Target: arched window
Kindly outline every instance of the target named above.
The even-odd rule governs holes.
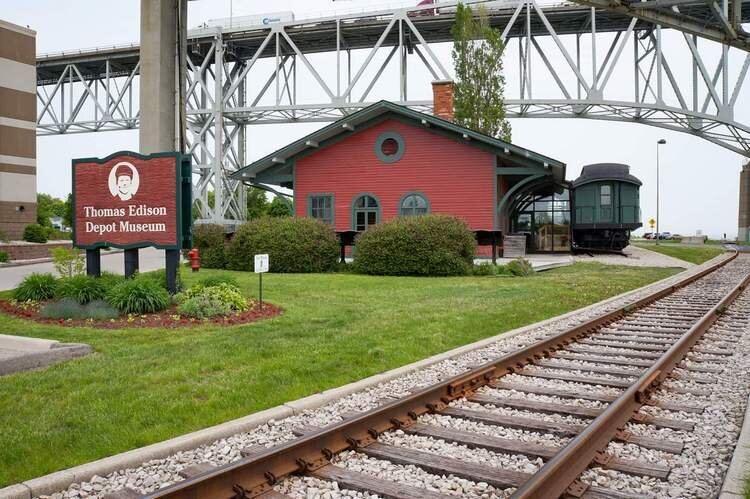
[[[399,214],[402,216],[406,216],[423,215],[429,213],[429,205],[426,199],[423,195],[416,193],[407,193],[401,200],[399,208]]]
[[[353,226],[355,231],[364,231],[369,227],[378,223],[380,216],[380,207],[377,198],[372,195],[364,194],[366,195],[361,195],[354,200],[353,207]]]

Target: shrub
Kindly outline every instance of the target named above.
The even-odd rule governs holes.
[[[238,287],[225,283],[220,283],[213,286],[205,286],[198,283],[176,297],[177,301],[182,303],[196,297],[203,296],[210,296],[219,300],[228,305],[231,310],[240,311],[244,311],[248,309],[247,299],[241,293]]]
[[[101,300],[105,294],[105,290],[101,283],[100,279],[84,275],[77,275],[75,276],[62,278],[59,282],[55,294],[57,298],[70,298],[83,305],[95,300]]]
[[[239,291],[239,282],[234,276],[226,274],[222,274],[220,275],[210,276],[199,280],[198,284],[207,287],[216,286],[222,284],[227,284],[234,287]]]
[[[38,224],[28,224],[24,229],[23,236],[23,240],[28,242],[39,243],[44,243],[48,242],[47,231],[45,228]]]
[[[52,228],[45,228],[47,232],[47,236],[49,240],[68,240],[72,239],[72,233]]]
[[[202,293],[186,300],[179,305],[177,309],[179,314],[200,319],[218,316],[226,316],[232,312],[232,306],[224,301],[220,297],[207,293]]]
[[[9,238],[6,232],[2,230],[0,230],[0,242],[9,242]]]
[[[125,281],[127,279],[122,275],[116,274],[109,272],[101,272],[100,277],[98,278],[101,285],[104,291],[105,295],[111,289],[117,285]]]
[[[127,279],[113,287],[106,295],[106,301],[121,312],[127,314],[136,314],[153,313],[166,309],[170,303],[170,297],[167,291],[152,279],[145,278],[141,275],[133,279]]]
[[[64,298],[60,300],[48,303],[40,309],[40,316],[45,319],[51,319],[55,320],[62,319],[80,319],[83,315],[84,307],[74,299],[70,298]]]
[[[109,320],[119,317],[119,313],[105,302],[100,300],[96,300],[84,305],[82,305],[72,298],[64,298],[60,300],[46,304],[40,311],[40,317],[47,319],[80,319]]]
[[[507,264],[508,271],[513,275],[516,276],[526,277],[531,275],[535,272],[531,263],[527,260],[523,258],[516,258]]]
[[[85,261],[80,251],[77,248],[57,247],[50,249],[50,252],[55,270],[61,277],[70,277],[82,274],[84,271],[85,265]]]
[[[469,274],[472,269],[476,242],[473,234],[461,219],[445,215],[424,215],[426,216],[399,217],[372,227],[358,236],[355,242],[356,248],[354,267],[360,273],[380,275],[426,275],[440,276]]]
[[[0,252],[0,263],[4,263],[9,261],[9,255],[7,252],[1,251]]]
[[[49,273],[39,274],[41,273],[33,273],[23,279],[19,286],[14,290],[14,299],[21,301],[26,301],[30,300],[37,301],[47,300],[54,297],[57,285],[55,277]]]
[[[96,320],[107,320],[119,318],[119,312],[103,300],[93,300],[84,307],[84,318],[88,318]]]
[[[154,282],[165,289],[167,289],[166,270],[164,269],[160,269],[158,270],[146,273],[140,275],[142,278],[150,280]],[[182,289],[181,271],[178,265],[176,280],[176,286],[178,290]]]
[[[483,262],[478,265],[474,265],[472,269],[472,274],[476,276],[491,276],[497,274],[497,266],[491,263],[487,262]]]
[[[199,251],[201,262],[201,266],[207,268],[216,268],[221,269],[225,267],[226,263],[226,241],[224,227],[216,224],[197,224],[193,226],[193,239],[194,245]]]
[[[227,249],[227,267],[234,270],[252,270],[254,265],[254,255],[268,253],[271,272],[296,272],[303,273],[331,271],[335,269],[339,258],[339,244],[333,228],[321,221],[310,218],[295,218],[291,217],[275,218],[265,217],[243,224],[237,231]]]

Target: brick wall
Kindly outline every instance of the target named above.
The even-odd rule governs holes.
[[[51,242],[46,244],[0,244],[0,252],[4,252],[9,254],[10,260],[27,260],[45,258],[50,258],[50,250],[57,247],[63,247],[72,248],[72,242]]]
[[[20,206],[23,206],[23,210],[19,211],[19,203],[11,202],[4,202],[0,201],[0,230],[11,240],[21,240],[23,235],[23,231],[26,225],[36,223],[36,203],[21,203]]]
[[[454,95],[453,82],[449,80],[440,80],[432,82],[433,96],[433,114],[438,117],[442,118],[446,120],[453,121],[454,113]]]

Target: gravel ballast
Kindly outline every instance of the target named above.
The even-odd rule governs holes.
[[[643,409],[643,413],[696,422],[694,432],[655,428],[640,424],[628,424],[628,430],[638,434],[685,441],[685,450],[678,456],[621,443],[611,443],[607,450],[615,456],[669,465],[673,470],[667,481],[632,476],[606,469],[592,468],[582,476],[585,481],[618,490],[659,497],[712,497],[717,494],[742,422],[750,379],[746,357],[750,350],[750,334],[731,344],[719,334],[707,336],[700,344],[708,348],[733,348],[735,355],[703,365],[724,368],[722,373],[697,373],[681,369],[680,374],[716,380],[716,384],[697,383],[689,379],[671,380],[664,385],[710,389],[711,395],[704,397],[658,391],[653,397],[658,400],[678,400],[705,405],[707,409],[701,414],[676,413],[650,407]],[[638,297],[669,285],[686,274],[702,270],[700,266],[656,284],[637,293],[590,309],[583,314],[546,324],[512,337],[499,339],[491,344],[369,388],[324,405],[278,421],[270,421],[248,432],[240,433],[194,449],[176,453],[166,458],[149,461],[138,467],[113,472],[104,477],[96,477],[45,497],[63,498],[96,497],[124,488],[146,493],[180,480],[179,471],[190,465],[207,462],[220,465],[239,460],[241,449],[260,444],[268,447],[295,438],[293,429],[308,426],[326,426],[340,421],[344,415],[373,409],[390,397],[398,397],[463,372],[473,367],[632,301]],[[371,458],[355,452],[348,452],[336,457],[334,465],[459,497],[506,497],[512,490],[503,490],[451,476],[436,476],[411,466],[402,466]],[[429,438],[393,432],[380,438],[393,444],[530,473],[542,465],[541,460],[474,449]],[[570,439],[489,425],[438,415],[427,415],[419,421],[438,426],[556,446],[564,445]],[[366,494],[340,489],[337,484],[308,477],[294,477],[281,483],[276,489],[296,497],[375,497]],[[453,406],[574,424],[586,424],[588,419],[552,414],[539,414],[457,400]],[[514,375],[504,376],[503,381],[617,395],[620,389]],[[481,392],[492,396],[561,403],[595,408],[607,406],[599,402],[534,395],[486,387]],[[750,299],[746,291],[720,321],[727,322],[738,310],[747,311]],[[586,376],[585,365],[598,365],[559,359],[560,365],[581,367],[580,374]],[[618,351],[608,347],[596,346],[594,350]],[[745,323],[734,334],[747,332]],[[693,362],[703,358],[698,354],[690,356]],[[607,378],[606,374],[595,373],[597,377]],[[533,367],[550,372],[555,370]]]

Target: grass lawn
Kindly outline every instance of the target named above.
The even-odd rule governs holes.
[[[700,264],[726,251],[721,247],[701,245],[685,245],[677,243],[670,243],[664,244],[661,240],[659,245],[656,245],[655,242],[639,242],[634,244],[636,246],[696,264]]]
[[[206,326],[176,330],[151,329],[101,330],[44,325],[4,316],[2,333],[92,344],[97,353],[46,369],[0,377],[0,486],[6,485],[193,431],[388,370],[490,336],[575,309],[677,273],[677,269],[607,266],[594,263],[578,263],[573,266],[552,270],[527,278],[469,277],[441,278],[378,277],[343,274],[290,275],[266,274],[263,297],[285,308],[285,315],[259,323],[232,327]],[[257,275],[234,271],[248,297],[257,293]],[[199,275],[183,272],[187,284],[215,272],[202,270]]]

